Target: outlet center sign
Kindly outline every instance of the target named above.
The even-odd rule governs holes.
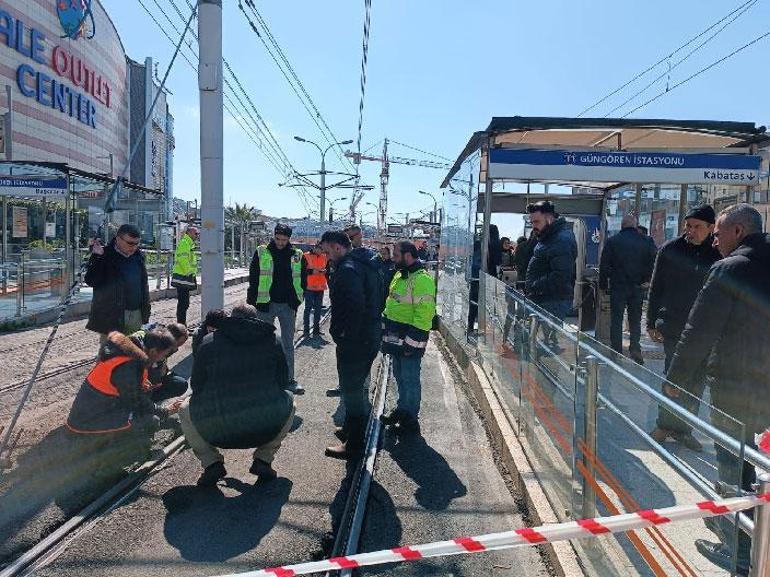
[[[30,60],[20,64],[16,69],[16,82],[22,95],[35,100],[40,104],[76,119],[83,124],[95,129],[97,125],[98,106],[111,107],[112,84],[108,78],[88,62],[67,50],[66,45],[48,41],[44,33],[28,25],[21,19],[15,18],[0,5],[0,43]],[[59,18],[64,33],[62,38],[75,39],[82,36],[86,18],[90,15],[90,2],[84,5],[83,0],[50,0],[59,13]],[[72,10],[83,17],[77,22],[65,18]]]

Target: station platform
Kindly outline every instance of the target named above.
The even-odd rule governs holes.
[[[215,490],[200,489],[194,484],[203,469],[188,448],[166,461],[130,499],[115,508],[36,573],[42,575],[123,576],[157,574],[170,576],[215,575],[322,558],[329,554],[348,491],[353,465],[323,456],[325,447],[335,443],[334,422],[342,417],[339,399],[325,396],[326,390],[337,385],[335,347],[328,335],[302,344],[296,351],[296,377],[307,393],[296,397],[297,413],[293,430],[282,445],[274,464],[280,478],[269,483],[258,483],[250,473],[251,451],[224,451],[228,475]],[[375,472],[361,542],[362,551],[515,528],[525,525],[510,483],[502,474],[465,384],[437,333],[433,334],[423,363],[422,434],[398,439],[386,429]],[[7,511],[0,515],[0,565],[28,546],[84,503],[63,486],[56,495],[48,484],[34,483],[21,490],[0,486],[0,499],[29,500],[37,490],[38,512],[18,506],[15,520]],[[455,559],[427,560],[405,566],[370,569],[367,574],[414,575],[500,576],[514,573],[537,576],[549,574],[537,550],[528,548]],[[180,374],[189,374],[191,360],[184,349],[171,358]],[[42,446],[55,447],[51,433],[32,446],[29,438],[21,450],[39,454]],[[227,300],[232,303],[245,295],[245,287],[230,287]],[[389,383],[388,411],[396,399],[395,383]],[[34,461],[22,459],[28,475],[35,469]],[[62,416],[69,403],[62,401],[56,413]],[[20,482],[23,471],[9,477]],[[56,469],[48,469],[44,476],[50,479]],[[159,445],[170,439],[159,434]]]

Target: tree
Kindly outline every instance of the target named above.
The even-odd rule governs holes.
[[[258,212],[254,207],[248,206],[245,202],[241,205],[236,202],[234,206],[226,207],[225,212],[226,219],[230,222],[231,226],[239,226],[240,230],[240,261],[244,263],[244,242],[246,230],[250,222],[256,219]]]

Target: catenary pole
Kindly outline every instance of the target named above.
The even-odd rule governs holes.
[[[198,30],[200,63],[199,69],[200,120],[201,197],[202,201],[201,216],[202,295],[201,306],[202,318],[211,309],[222,308],[224,304],[224,223],[223,200],[223,102],[222,79],[222,0],[198,0]]]

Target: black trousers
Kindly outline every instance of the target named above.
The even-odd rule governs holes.
[[[338,376],[341,396],[345,411],[345,419],[343,427],[347,436],[347,446],[349,450],[356,451],[363,449],[366,425],[368,418],[370,404],[366,384],[366,380],[370,373],[372,364],[377,354],[377,348],[371,344],[338,344],[336,351]]]
[[[477,280],[470,281],[468,318],[467,323],[467,332],[469,333],[474,330],[478,314],[479,285],[479,281]]]
[[[692,395],[682,395],[674,398],[675,402],[694,414],[698,413],[701,398],[705,388],[706,367],[705,361],[688,383],[674,383]],[[657,427],[678,434],[691,434],[692,427],[673,415],[670,411],[659,406],[657,422]],[[664,365],[667,373],[679,338],[664,337],[665,361]]]
[[[640,343],[643,294],[642,289],[638,286],[618,286],[611,289],[610,296],[611,322],[611,347],[617,352],[622,353],[623,331],[623,321],[624,313],[627,309],[628,314],[630,333],[630,342],[629,351],[641,354],[641,347]]]
[[[161,382],[162,386],[153,390],[151,396],[154,403],[159,403],[169,399],[182,396],[188,390],[188,380],[170,371],[163,378]]]
[[[177,299],[178,299],[176,312],[177,322],[187,325],[186,318],[188,309],[190,305],[190,290],[185,288],[177,288]]]

